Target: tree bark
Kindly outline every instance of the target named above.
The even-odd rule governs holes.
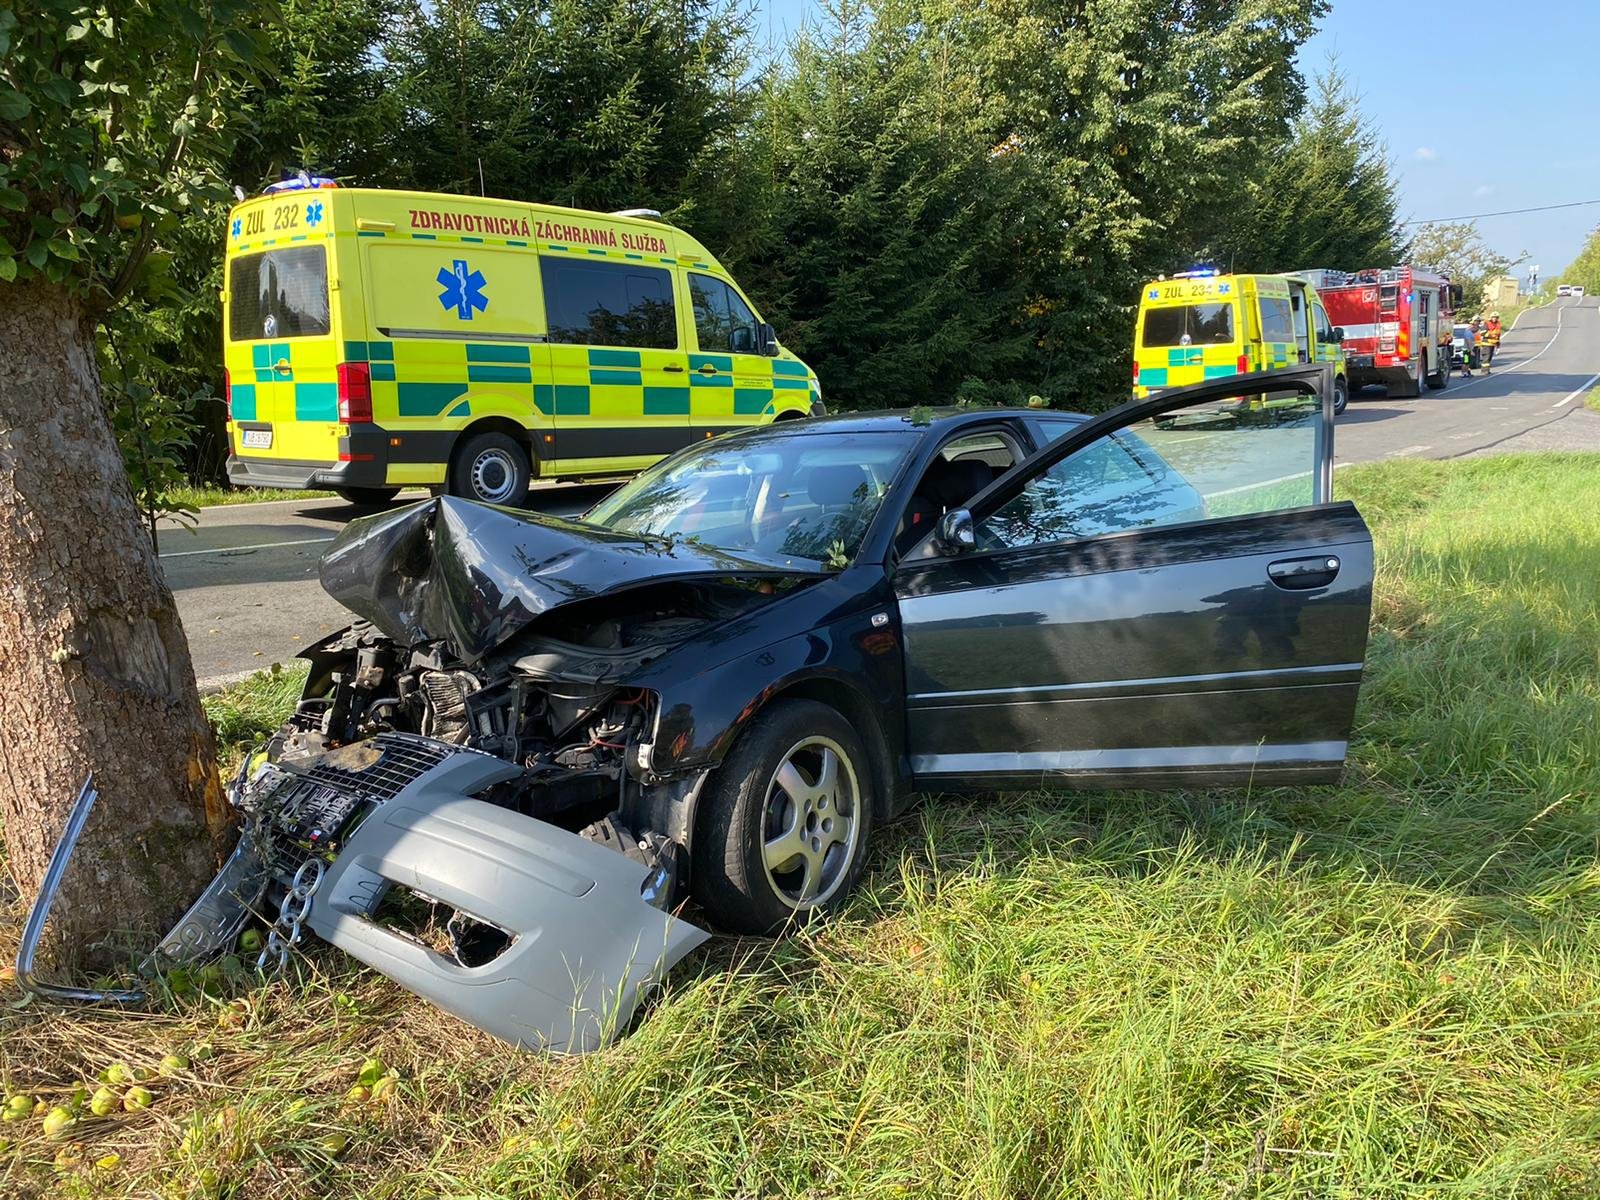
[[[77,954],[125,930],[146,948],[170,925],[213,873],[229,821],[218,777],[214,736],[199,702],[187,642],[170,592],[134,502],[101,393],[92,320],[66,290],[41,281],[0,286],[0,814],[11,873],[26,899],[34,895],[82,780],[93,770],[101,797],[57,900],[51,921],[51,947]]]

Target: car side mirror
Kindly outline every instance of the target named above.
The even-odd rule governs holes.
[[[776,357],[779,349],[778,341],[775,330],[770,324],[762,323],[759,327],[758,335],[759,345],[759,353],[768,357]]]
[[[1334,343],[1341,344],[1345,339],[1345,331],[1343,327],[1335,327],[1332,331],[1332,339]]]
[[[973,549],[976,545],[975,524],[970,510],[963,508],[954,508],[944,513],[937,525],[933,540],[936,549],[943,555],[957,555]]]

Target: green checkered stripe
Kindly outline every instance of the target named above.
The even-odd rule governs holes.
[[[335,422],[338,418],[337,384],[330,382],[303,382],[293,379],[294,367],[293,342],[257,343],[251,347],[254,381],[250,383],[234,383],[231,388],[231,409],[233,420],[254,421],[257,416],[259,385],[267,384],[293,388],[294,420],[310,422]],[[275,371],[274,364],[284,360],[290,363],[290,375],[282,376]]]
[[[473,382],[520,383],[531,387],[531,370],[528,347],[469,343],[455,344],[461,350],[461,376],[450,382],[400,380],[393,341],[346,341],[345,361],[368,363],[375,394],[389,386],[394,388],[398,414],[403,417],[465,417],[471,415],[470,401],[464,398]],[[438,363],[429,363],[425,370],[434,374],[438,369]]]
[[[375,389],[387,383],[395,386],[398,414],[403,417],[470,417],[472,404],[465,397],[475,384],[495,384],[497,393],[525,394],[532,408],[544,416],[589,416],[595,387],[637,388],[642,416],[689,416],[692,389],[732,389],[733,415],[756,417],[773,414],[778,393],[810,391],[809,375],[804,363],[771,359],[771,383],[764,386],[735,386],[733,356],[689,354],[689,378],[685,386],[645,386],[641,351],[616,348],[588,348],[587,353],[588,383],[580,384],[533,383],[531,347],[527,345],[460,343],[464,379],[451,382],[416,382],[403,379],[404,366],[395,364],[395,343],[351,341],[345,344],[345,361],[367,362]],[[716,375],[703,376],[697,373],[707,364],[718,370]]]
[[[1167,349],[1167,365],[1160,367],[1141,366],[1139,380],[1141,386],[1162,387],[1193,383],[1237,374],[1237,355],[1234,345],[1176,347]]]

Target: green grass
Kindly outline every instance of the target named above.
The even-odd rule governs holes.
[[[1589,392],[1585,398],[1585,406],[1592,411],[1600,412],[1600,386]]]
[[[293,709],[304,684],[306,669],[304,665],[260,671],[223,691],[202,698],[203,706],[216,731],[224,777],[228,777],[246,753],[272,733]]]
[[[188,484],[175,488],[169,499],[174,504],[187,504],[199,508],[224,505],[291,500],[305,500],[332,497],[334,493],[329,491],[271,488],[233,487],[225,485]]]
[[[1380,464],[1338,474],[1374,527],[1380,563],[1369,664],[1349,777],[1339,788],[930,800],[881,834],[863,893],[841,918],[779,944],[719,938],[676,971],[665,994],[616,1047],[575,1062],[512,1054],[326,948],[315,949],[295,980],[256,986],[227,974],[216,997],[172,1000],[151,1015],[13,1009],[0,1016],[0,1071],[11,1086],[58,1098],[115,1060],[148,1065],[167,1049],[210,1051],[191,1071],[157,1085],[153,1111],[80,1126],[83,1161],[118,1152],[115,1169],[57,1168],[35,1121],[1,1127],[0,1194],[318,1196],[1106,1197],[1573,1198],[1600,1195],[1600,723],[1600,459],[1553,456]],[[210,701],[230,743],[271,725],[294,683],[279,675]],[[391,1099],[345,1102],[365,1058],[376,1055],[400,1077]],[[349,1137],[332,1156],[322,1139]]]

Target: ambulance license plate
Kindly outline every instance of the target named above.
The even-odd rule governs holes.
[[[272,429],[247,429],[243,431],[243,447],[249,449],[270,449],[272,444]]]

